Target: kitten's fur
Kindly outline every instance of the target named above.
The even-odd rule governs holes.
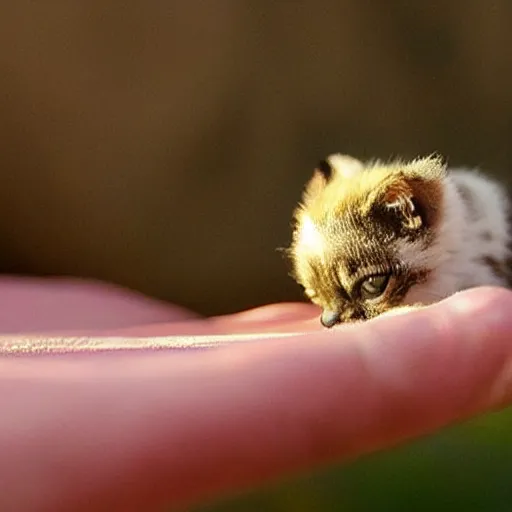
[[[294,267],[294,277],[305,289],[308,297],[323,309],[322,324],[331,328],[335,323],[369,319],[396,307],[433,303],[463,289],[483,285],[512,286],[511,259],[511,237],[508,220],[509,206],[506,194],[498,184],[475,171],[463,169],[448,170],[440,158],[434,156],[407,162],[396,160],[386,164],[379,161],[364,163],[345,155],[332,155],[319,165],[306,187],[301,203],[294,215],[295,224],[292,244],[289,251]],[[361,286],[367,276],[374,276]],[[383,288],[382,294],[375,296]]]

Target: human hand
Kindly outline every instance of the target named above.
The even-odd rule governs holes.
[[[0,362],[0,447],[1,510],[149,510],[160,505],[183,506],[224,493],[236,491],[331,462],[339,462],[400,443],[458,421],[508,404],[512,399],[510,368],[512,357],[512,293],[497,289],[480,289],[462,293],[436,305],[417,311],[326,331],[318,328],[318,311],[310,305],[274,305],[249,312],[208,320],[195,319],[183,311],[182,317],[173,311],[173,322],[98,330],[94,316],[86,329],[82,326],[80,342],[69,355],[3,358]],[[1,342],[1,350],[12,355],[13,345],[25,341],[57,351],[70,346],[71,332],[65,336],[28,338],[11,334]],[[194,334],[199,342],[214,338],[217,348],[182,350],[185,332]],[[253,333],[249,341],[231,333]]]

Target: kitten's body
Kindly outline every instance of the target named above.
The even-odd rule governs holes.
[[[422,302],[423,290],[435,289],[443,298],[463,289],[486,285],[511,286],[509,205],[507,196],[502,188],[487,177],[473,170],[467,169],[452,169],[444,180],[444,214],[437,233],[437,240],[428,248],[421,252],[421,256],[411,256],[425,260],[425,264],[432,268],[428,282],[413,289],[407,297],[410,302]]]
[[[475,171],[461,169],[447,170],[438,158],[419,159],[408,163],[397,161],[386,164],[375,162],[365,164],[347,156],[333,155],[320,165],[307,187],[301,205],[295,214],[294,240],[290,249],[296,280],[305,287],[307,295],[324,310],[322,323],[329,327],[339,322],[369,319],[397,307],[435,302],[463,289],[485,285],[512,286],[511,262],[511,241],[508,199],[501,186]]]

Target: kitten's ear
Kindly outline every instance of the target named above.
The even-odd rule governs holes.
[[[445,160],[442,156],[435,154],[425,157],[416,159],[404,166],[402,170],[405,176],[412,179],[415,178],[422,180],[426,182],[439,181],[446,177],[447,173],[447,164]]]
[[[383,207],[387,211],[397,214],[403,226],[408,229],[415,230],[422,228],[431,229],[438,223],[443,203],[443,179],[446,175],[446,164],[438,157],[426,157],[398,167],[387,179],[383,180],[372,194],[371,203],[382,211]]]
[[[363,163],[357,159],[348,155],[338,154],[332,154],[324,161],[324,165],[327,165],[330,169],[330,176],[332,177],[336,176],[342,178],[348,179],[363,171],[364,167]]]
[[[310,201],[320,193],[330,181],[337,177],[345,178],[347,179],[362,171],[364,167],[363,163],[351,156],[339,154],[332,154],[325,159],[320,161],[316,167],[313,176],[307,184],[304,193],[304,203]]]

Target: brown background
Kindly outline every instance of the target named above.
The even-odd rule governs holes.
[[[290,215],[315,162],[327,153],[340,150],[361,157],[413,156],[439,150],[454,164],[479,165],[509,182],[512,165],[512,2],[463,0],[450,2],[345,0],[341,1],[148,1],[106,2],[97,0],[38,2],[18,1],[0,9],[0,169],[2,180],[0,199],[0,271],[88,276],[117,282],[207,313],[234,311],[266,302],[300,298],[300,291],[287,275],[288,268],[276,248],[288,244]]]

